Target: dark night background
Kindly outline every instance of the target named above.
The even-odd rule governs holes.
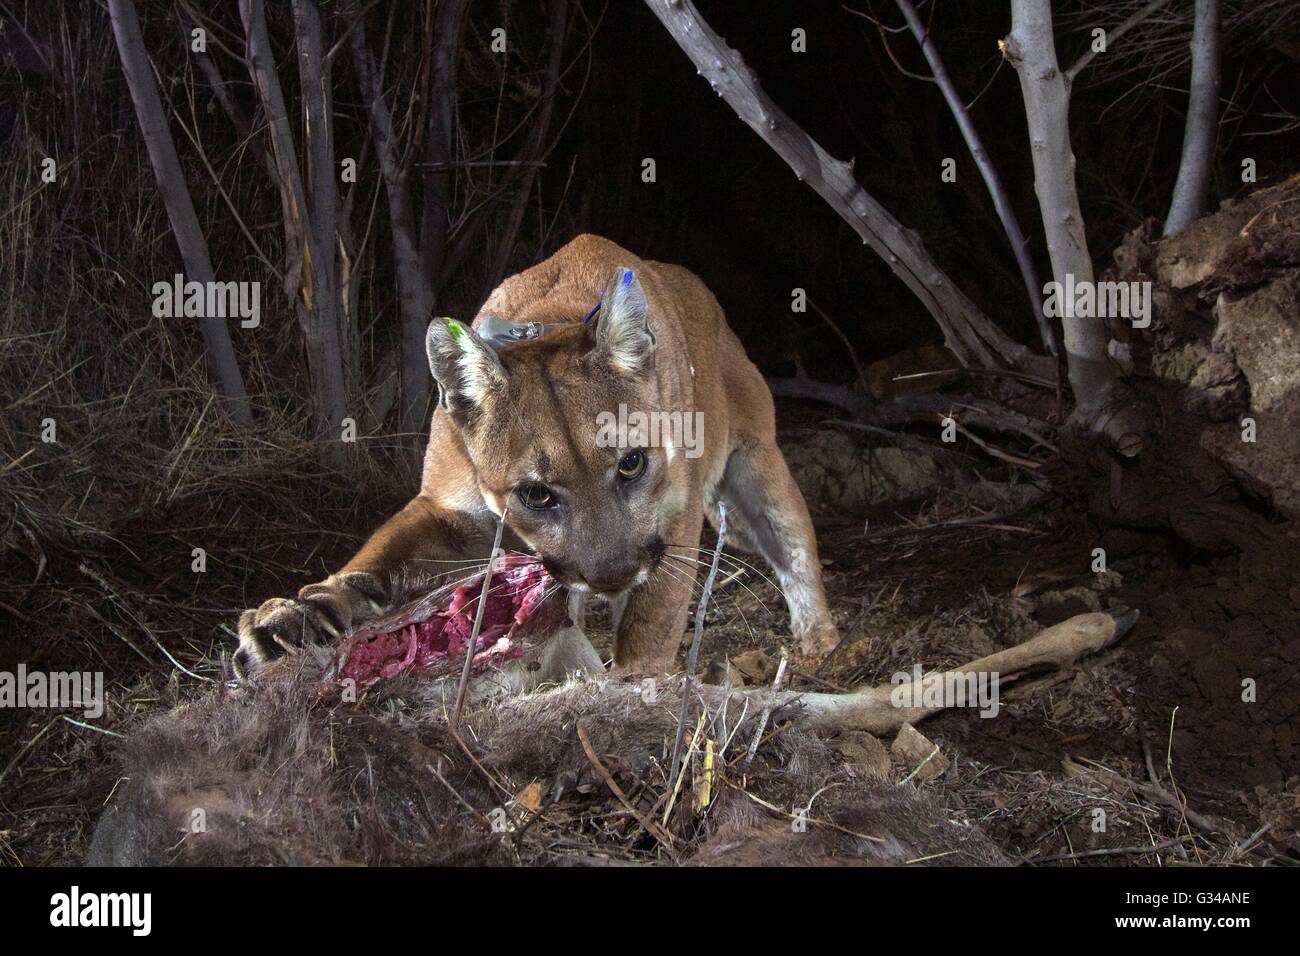
[[[576,227],[604,234],[644,256],[685,264],[713,289],[756,362],[769,374],[790,374],[789,355],[796,347],[823,377],[844,381],[853,371],[840,343],[815,312],[791,315],[791,288],[801,287],[846,330],[866,361],[941,337],[920,305],[826,204],[715,95],[643,3],[611,2],[595,37],[592,72],[573,120],[550,157],[542,198],[554,204],[575,165],[569,203]],[[937,87],[901,74],[885,53],[877,27],[835,2],[715,2],[697,4],[717,33],[740,52],[777,103],[835,158],[855,158],[858,178],[904,225],[916,229],[939,262],[973,300],[1021,341],[1036,345],[1015,263],[981,181]],[[1106,83],[1085,74],[1074,94],[1071,113],[1079,186],[1093,256],[1100,264],[1126,231],[1165,212],[1181,146],[1186,77],[1176,77],[1165,89],[1134,90],[1141,73]],[[1011,29],[1008,6],[992,0],[942,0],[932,23],[938,48],[967,103],[984,89],[971,112],[1034,248],[1041,276],[1049,275],[1038,217],[1020,88],[1014,70],[1002,63],[996,42]],[[1241,139],[1240,133],[1269,127],[1257,117],[1243,128],[1240,110],[1224,122],[1217,186],[1220,198],[1243,188],[1235,174],[1241,155],[1257,157],[1261,184],[1291,174],[1296,135]],[[1240,76],[1271,78],[1272,93],[1295,98],[1294,63],[1277,51],[1253,49],[1245,64],[1228,49],[1224,87]],[[911,72],[928,72],[910,32],[887,35],[893,53]],[[1065,66],[1087,47],[1087,30],[1102,14],[1073,35],[1058,29],[1059,58]],[[876,1],[873,12],[891,28],[903,23],[893,4]],[[645,156],[656,159],[658,182],[642,184],[639,165]],[[942,158],[957,159],[957,183],[940,182]],[[807,30],[807,53],[791,52],[791,30]],[[1267,103],[1261,86],[1251,94]],[[1101,71],[1104,54],[1089,69]],[[567,237],[555,235],[547,251]]]

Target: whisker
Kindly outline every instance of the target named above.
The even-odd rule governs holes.
[[[455,564],[478,563],[488,560],[483,558],[447,559],[419,558],[411,559],[412,564],[450,563]]]
[[[543,604],[551,599],[554,595],[563,590],[564,586],[563,584],[556,582],[544,592],[538,604]]]
[[[784,590],[760,568],[750,562],[746,561],[731,553],[724,550],[721,554],[721,558],[755,573],[784,596]],[[679,548],[707,555],[711,561],[713,550],[699,547],[679,544],[665,544],[670,548]]]
[[[741,618],[751,637],[757,640],[757,636],[747,618],[742,608],[734,595],[715,592],[717,600],[729,599],[732,605]],[[692,574],[689,578],[692,584],[692,599],[703,594],[703,584]],[[681,575],[687,575],[686,571],[681,568],[661,563],[660,567],[670,574]],[[767,606],[760,600],[760,605]],[[670,556],[678,558],[682,556]],[[756,595],[754,599],[759,600]]]
[[[678,580],[688,585],[692,600],[698,593],[702,593],[702,584],[693,576],[689,575],[681,568],[662,561],[658,567],[675,580]]]
[[[742,587],[762,606],[766,608],[769,606],[770,602],[761,598],[743,581],[737,579],[737,583]],[[709,567],[709,564],[701,560],[681,555],[666,555],[665,556],[678,561],[691,562],[702,567]],[[780,594],[784,597],[784,593],[777,589]]]
[[[729,562],[731,567],[751,571],[757,575],[772,588],[780,593],[785,594],[780,585],[758,566],[742,559],[735,555],[724,551],[721,556],[722,560]],[[705,549],[696,549],[699,553],[707,556],[711,561],[712,551]]]

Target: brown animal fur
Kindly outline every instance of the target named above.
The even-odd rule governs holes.
[[[653,705],[612,689],[609,679],[574,681],[555,689],[507,699],[467,712],[464,735],[499,786],[491,786],[466,757],[442,721],[442,691],[433,683],[405,677],[385,684],[355,704],[325,705],[318,694],[320,671],[310,656],[278,663],[257,683],[232,693],[222,691],[149,721],[128,739],[120,752],[122,776],[112,804],[97,826],[89,861],[93,865],[170,864],[601,864],[613,859],[650,863],[673,862],[645,831],[599,824],[617,806],[581,746],[575,727],[580,720],[602,762],[648,815],[650,801],[667,790],[663,767],[671,750],[680,695],[665,685]],[[701,865],[900,864],[937,854],[934,864],[998,864],[1006,861],[978,828],[951,822],[955,814],[930,792],[865,774],[817,738],[788,726],[773,734],[742,773],[719,769],[715,800],[704,817],[692,810],[689,779],[672,820],[678,862]],[[540,783],[544,812],[523,838],[491,829],[491,813],[533,781]],[[729,758],[736,758],[757,721],[751,712],[736,732]],[[812,802],[804,832],[785,815]],[[784,811],[768,810],[746,793]]]
[[[236,668],[245,675],[286,651],[343,633],[391,606],[391,580],[446,568],[445,562],[485,557],[498,516],[507,512],[507,545],[539,553],[556,579],[578,591],[608,595],[619,613],[614,658],[619,667],[639,671],[672,670],[696,575],[700,534],[705,513],[716,523],[721,502],[727,507],[730,542],[760,554],[773,566],[789,607],[794,635],[805,653],[828,652],[838,639],[826,602],[815,540],[807,509],[776,445],[772,398],[711,294],[694,274],[678,266],[641,260],[608,240],[584,234],[549,259],[503,282],[474,321],[477,329],[488,316],[560,326],[541,338],[493,350],[475,332],[435,320],[429,328],[429,355],[442,397],[433,419],[420,493],[399,513],[380,528],[339,573],[301,590],[296,601],[274,599],[241,616]],[[634,436],[622,447],[600,447],[597,415],[617,413],[621,406],[633,411],[703,413],[702,453],[694,458],[680,448],[653,447]],[[530,511],[522,498],[531,486],[545,489],[551,508]],[[642,448],[645,468],[630,480],[617,470]],[[599,299],[602,307],[595,320],[582,322]]]

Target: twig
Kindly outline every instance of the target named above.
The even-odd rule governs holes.
[[[1105,848],[1083,851],[1078,851],[1025,860],[1024,862],[1037,864],[1092,857],[1150,853],[1167,849],[1192,839],[1191,835],[1186,834],[1149,846],[1135,846],[1115,848]]]
[[[465,660],[460,678],[450,726],[454,728],[459,726],[463,706],[470,673],[480,631],[490,585],[497,561],[501,554],[500,546],[502,540],[507,508],[503,508],[498,523],[488,564],[486,569],[470,638],[467,646]]]
[[[1161,783],[1154,767],[1148,742],[1144,737],[1142,745],[1150,783],[1134,782],[1137,788],[1149,797],[1179,812],[1184,820],[1208,832],[1233,833],[1233,828],[1224,821],[1191,809],[1185,796],[1174,780],[1171,758],[1167,766],[1173,788],[1172,792]],[[1171,713],[1171,737],[1172,733],[1173,717]]]
[[[801,817],[760,798],[734,783],[724,779],[724,783],[733,789],[737,790],[761,806],[791,819],[802,819],[810,823],[831,828],[857,838],[877,843],[887,843],[883,838],[851,830],[831,821],[807,816],[805,810],[805,815]],[[812,807],[809,801],[808,808]]]
[[[868,399],[872,398],[867,373],[854,346],[836,322],[822,308],[809,298],[808,303],[813,309],[825,322],[842,342],[853,365],[863,394]]]
[[[120,602],[123,610],[177,670],[197,680],[209,683],[215,683],[212,678],[193,672],[180,663],[162,644],[159,640],[130,609],[123,598],[115,591],[101,575],[84,563],[79,563],[78,570],[95,581],[111,596]]]
[[[576,726],[577,734],[584,751],[589,761],[613,794],[647,831],[659,841],[672,856],[676,858],[671,836],[634,806],[595,752],[583,722],[579,721]]]
[[[1167,4],[1170,0],[1153,0],[1137,11],[1131,16],[1109,31],[1106,36],[1107,50],[1112,43],[1139,23],[1147,18],[1157,10]],[[1065,73],[1066,86],[1072,85],[1077,76],[1092,60],[1096,56],[1098,51],[1091,46]]]
[[[756,731],[746,752],[745,763],[751,762],[761,741],[772,712],[772,699],[769,699],[761,713]],[[780,689],[788,663],[788,658],[783,649],[783,651],[772,686],[773,695]]]
[[[932,37],[922,22],[910,0],[895,0],[931,69],[934,81],[939,87],[984,183],[1017,263],[1027,296],[1032,318],[1037,325],[1043,345],[1055,356],[1060,352],[1055,330],[1042,307],[1040,296],[1041,287],[1029,248],[1029,243],[1016,217],[1005,189],[970,115],[938,52]]]
[[[1042,462],[1036,461],[1012,454],[992,445],[980,438],[957,422],[955,416],[938,413],[940,425],[947,419],[951,420],[956,430],[992,457],[1031,470],[1037,470],[1042,467]]]
[[[937,744],[931,753],[919,763],[915,769],[904,778],[898,782],[897,786],[902,786],[914,778],[930,761],[934,757],[940,753],[940,748]]]
[[[1271,829],[1272,824],[1265,824],[1257,830],[1247,839],[1243,842],[1237,844],[1230,855],[1230,859],[1236,859],[1242,855],[1251,848]]]
[[[58,716],[50,720],[39,732],[30,739],[8,763],[0,773],[0,782],[3,782],[9,773],[19,762],[51,728],[58,720]]]
[[[685,776],[686,760],[683,760],[683,765],[680,770],[675,776],[670,778],[672,788],[669,793],[666,806],[662,816],[662,823],[666,826],[678,796]],[[687,750],[687,759],[695,750],[697,742],[705,724],[705,714],[702,713]]]
[[[676,775],[684,737],[686,722],[690,704],[690,691],[697,664],[704,628],[705,615],[718,569],[727,531],[727,510],[724,502],[718,501],[719,519],[717,539],[711,565],[697,605],[693,640],[689,651],[683,691],[683,699],[676,732],[672,760],[670,764],[670,780]]]
[[[448,782],[440,771],[433,764],[426,764],[426,766],[467,811],[476,818],[480,816],[479,811],[472,805]]]
[[[495,160],[467,161],[421,162],[412,164],[414,167],[440,171],[464,168],[515,167],[520,166],[546,167],[546,162],[538,160]]]
[[[107,735],[118,738],[125,739],[126,735],[119,732],[113,731],[105,728],[97,727],[91,724],[77,720],[64,714],[62,719],[75,726]]]

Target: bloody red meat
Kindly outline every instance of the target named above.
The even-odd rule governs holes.
[[[446,669],[446,665],[462,660],[470,639],[482,588],[482,573],[453,586],[443,587],[352,633],[343,646],[338,679],[352,679],[362,691],[381,681],[413,670],[422,672]],[[546,628],[558,624],[564,613],[548,596],[554,583],[536,557],[510,554],[499,559],[494,570],[475,648],[474,670],[522,656],[531,638],[544,638]]]

